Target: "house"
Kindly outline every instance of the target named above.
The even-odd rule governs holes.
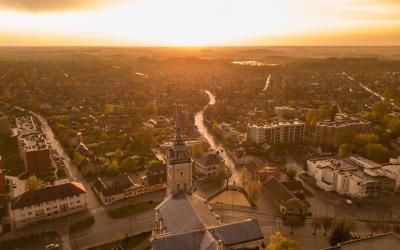
[[[309,206],[308,202],[305,200],[304,196],[298,196],[293,193],[280,182],[275,179],[276,178],[272,178],[264,184],[265,192],[269,200],[271,200],[274,205],[279,211],[282,215],[293,215],[304,216],[308,214],[308,210]]]
[[[377,235],[365,238],[364,238],[342,242],[335,246],[323,249],[324,250],[360,250],[364,249],[373,250],[382,250],[380,249],[389,250],[396,250],[400,249],[400,237],[393,233],[387,233],[385,234]]]
[[[16,228],[21,228],[25,226],[39,221],[52,219],[72,214],[78,212],[87,210],[86,191],[83,185],[77,182],[68,182],[63,184],[47,187],[33,191],[28,191],[17,196],[11,201],[11,211],[12,219]]]
[[[208,179],[214,178],[224,173],[225,166],[225,162],[222,156],[217,152],[208,152],[204,154],[199,158],[200,159],[194,161],[194,165],[196,173],[201,177]]]
[[[107,181],[100,177],[99,176],[93,185],[93,189],[103,204],[110,204],[120,200],[135,196],[136,190],[139,186],[133,182],[131,178],[125,173],[121,173],[110,181]]]

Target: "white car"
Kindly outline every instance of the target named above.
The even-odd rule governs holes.
[[[345,202],[347,205],[352,205],[352,201],[350,199],[346,199]]]
[[[60,245],[55,243],[51,243],[53,244],[46,245],[45,248],[46,250],[57,249],[61,246]]]

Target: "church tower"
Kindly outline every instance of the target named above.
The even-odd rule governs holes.
[[[183,138],[182,137],[182,131],[179,111],[177,104],[176,109],[175,132],[175,138],[172,146],[167,155],[167,196],[173,196],[181,191],[184,191],[188,193],[192,193],[192,177],[191,156]]]

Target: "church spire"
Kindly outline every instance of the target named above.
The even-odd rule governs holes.
[[[182,130],[180,116],[179,110],[179,106],[180,105],[176,104],[176,110],[175,127],[175,137],[174,144],[184,144],[184,141],[182,137]]]

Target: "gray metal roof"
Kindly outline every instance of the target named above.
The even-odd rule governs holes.
[[[210,232],[218,239],[222,241],[224,245],[229,246],[250,242],[258,240],[264,239],[263,233],[262,233],[261,229],[256,220],[248,220],[244,221],[220,226],[209,229]]]
[[[163,201],[162,203],[158,205],[156,209],[160,214],[166,227],[167,232],[175,233],[179,233],[202,229],[205,228],[202,221],[191,203],[187,194],[181,191],[180,193]]]
[[[165,235],[154,239],[152,243],[153,250],[201,250],[217,250],[217,243],[209,231],[205,230],[196,231],[178,234],[169,235]]]

